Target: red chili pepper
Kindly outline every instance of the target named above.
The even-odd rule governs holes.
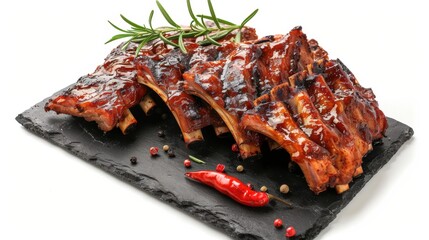
[[[254,191],[247,186],[247,185],[236,178],[225,174],[214,171],[199,171],[195,172],[189,172],[184,175],[190,178],[198,181],[214,188],[224,194],[230,197],[236,201],[244,205],[254,207],[259,207],[266,206],[270,199],[267,193]]]

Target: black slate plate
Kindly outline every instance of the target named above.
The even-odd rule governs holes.
[[[274,218],[288,219],[287,224],[295,226],[298,235],[293,239],[312,239],[335,218],[338,213],[346,206],[380,168],[386,164],[404,142],[411,138],[413,131],[410,127],[393,119],[388,118],[389,126],[385,136],[363,160],[364,174],[354,180],[350,185],[350,190],[338,196],[333,189],[316,196],[309,190],[301,173],[295,170],[290,172],[288,168],[289,157],[284,151],[266,152],[262,160],[242,162],[230,149],[233,142],[232,138],[220,139],[215,136],[212,130],[208,128],[203,131],[206,141],[201,150],[193,151],[186,149],[179,135],[179,129],[174,119],[161,102],[158,113],[146,118],[138,108],[132,110],[139,122],[138,127],[130,134],[124,137],[118,129],[105,134],[98,129],[96,125],[74,117],[43,112],[46,99],[16,117],[25,128],[67,150],[85,160],[153,195],[201,219],[206,223],[216,226],[221,230],[236,239],[284,239],[284,230],[275,230],[272,225]],[[226,164],[226,172],[254,185],[258,189],[263,185],[267,186],[270,193],[281,196],[278,187],[285,182],[290,186],[291,191],[285,198],[295,206],[290,210],[284,205],[274,202],[269,206],[261,208],[251,208],[242,206],[213,189],[198,183],[188,180],[183,176],[186,170],[183,166],[183,161],[189,153],[206,160],[207,164],[203,165],[193,163],[192,170],[214,169],[218,163]],[[161,148],[166,143],[175,149],[176,158],[170,158],[161,150],[158,157],[149,157],[149,147],[154,146]],[[234,168],[241,163],[245,166],[245,173],[237,173]],[[139,160],[135,166],[130,163],[131,156],[136,156]],[[167,133],[164,138],[158,137],[157,132],[162,129]],[[161,112],[165,112],[169,116],[165,121],[161,117]]]

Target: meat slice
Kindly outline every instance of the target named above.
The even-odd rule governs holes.
[[[280,84],[288,81],[289,76],[307,68],[307,65],[313,62],[311,51],[306,36],[302,31],[302,27],[296,27],[285,35],[278,35],[266,37],[267,41],[261,41],[260,47],[262,51],[262,54],[258,66],[259,79],[258,86],[261,95],[268,93],[274,87]]]
[[[337,99],[337,104],[342,104],[349,115],[350,120],[355,122],[355,124],[359,124],[359,130],[364,139],[366,135],[366,142],[371,142],[382,137],[384,132],[387,127],[387,120],[384,114],[379,108],[373,92],[370,88],[366,88],[362,87],[354,75],[339,59],[335,60],[329,60],[327,52],[320,46],[316,40],[313,39],[308,41],[313,56],[314,62],[308,66],[309,71],[315,73],[322,73],[327,76],[324,80],[328,82],[330,87],[334,92]]]
[[[111,130],[119,124],[124,133],[129,124],[136,121],[128,109],[133,106],[139,103],[142,98],[146,93],[146,89],[137,82],[134,61],[134,53],[136,48],[136,44],[131,44],[126,51],[121,50],[122,44],[112,51],[105,60],[104,64],[97,67],[94,73],[81,77],[76,84],[66,90],[54,96],[45,104],[45,111],[53,111],[80,117],[84,117],[88,121],[95,121],[98,125],[100,129],[106,132]],[[122,120],[126,120],[124,124],[120,124]]]
[[[203,136],[200,129],[210,124],[210,119],[209,110],[195,100],[194,97],[188,94],[183,91],[183,81],[182,74],[188,67],[189,60],[193,52],[199,45],[188,41],[186,44],[189,53],[185,54],[179,49],[174,49],[163,53],[142,55],[136,59],[136,64],[138,72],[138,81],[155,91],[167,105],[173,114],[182,132],[184,140],[187,145],[194,144],[203,140]],[[156,44],[144,47],[146,49],[155,48]]]
[[[199,67],[195,67],[201,69],[205,62],[212,62],[218,59],[223,59],[233,51],[235,50],[235,46],[232,42],[224,41],[221,47],[215,45],[211,45],[203,47],[198,47],[194,52],[190,58],[189,63],[189,67],[191,68],[196,65],[199,65]],[[215,110],[211,107],[208,103],[206,107],[210,109],[210,123],[213,127],[215,132],[218,137],[226,136],[227,133],[230,133],[229,129],[226,125],[222,119]]]
[[[260,154],[259,143],[259,138],[257,134],[248,132],[241,128],[239,124],[242,114],[248,110],[253,108],[253,102],[257,96],[254,76],[256,63],[260,53],[258,47],[252,44],[237,44],[230,42],[225,42],[218,48],[219,55],[226,56],[225,52],[233,47],[234,51],[225,58],[217,61],[204,61],[196,64],[188,71],[183,74],[185,81],[184,87],[188,93],[195,95],[207,102],[221,117],[228,127],[239,147],[241,156],[247,158]]]
[[[316,40],[312,39],[308,41],[308,43],[310,47],[312,55],[312,59],[315,61],[324,60],[329,60],[328,54],[323,48],[319,46],[319,44]]]
[[[376,137],[373,140],[381,138],[384,134],[385,129],[386,131],[387,125],[387,120],[384,114],[380,109],[378,103],[375,98],[377,98],[376,97],[371,88],[366,88],[362,87],[352,72],[338,59],[334,61],[342,68],[342,69],[347,75],[350,80],[352,83],[358,95],[362,98],[369,102],[376,114],[378,127],[379,127],[379,134],[374,136]]]
[[[372,90],[371,88],[366,88],[362,87],[352,72],[338,59],[335,62],[339,64],[344,72],[346,73],[348,77],[359,94],[367,100],[376,105],[374,106],[378,106],[378,104],[376,100],[375,99],[375,95]]]
[[[337,104],[329,99],[332,94],[328,88],[321,88],[324,81],[322,75],[314,76],[310,76],[304,71],[290,77],[291,87],[291,97],[288,102],[288,104],[301,128],[313,141],[326,148],[331,154],[334,161],[334,166],[338,171],[337,180],[337,184],[341,185],[348,184],[352,179],[356,171],[361,165],[362,157],[367,153],[368,149],[364,152],[359,151],[358,146],[366,147],[368,145],[359,140],[359,138],[354,139],[349,132],[346,120]]]
[[[322,71],[326,76],[325,80],[337,99],[343,103],[345,112],[349,118],[357,127],[362,138],[369,142],[371,142],[382,137],[387,126],[387,121],[383,113],[374,102],[367,100],[355,86],[343,69],[340,64],[334,61],[324,61],[323,63],[319,63],[317,67],[313,67],[313,71],[318,72]]]
[[[258,101],[259,104],[252,110],[245,113],[240,124],[246,129],[255,131],[264,135],[275,141],[287,151],[289,152],[292,160],[298,164],[303,172],[310,189],[316,193],[322,192],[328,187],[332,187],[336,185],[338,172],[333,163],[333,160],[328,150],[311,140],[295,121],[285,102],[277,100],[287,98],[289,91],[289,85],[286,82],[272,89],[270,96],[266,95],[263,100]]]
[[[217,135],[222,135],[228,132],[224,124],[219,121],[219,117],[215,113],[183,90],[183,82],[182,73],[194,65],[203,62],[214,60],[214,58],[222,58],[234,49],[223,49],[219,51],[216,46],[201,46],[196,43],[199,39],[185,39],[185,47],[189,53],[185,54],[179,49],[174,49],[165,45],[159,41],[147,45],[142,49],[149,54],[143,54],[136,59],[136,63],[138,71],[138,81],[147,86],[156,92],[166,104],[172,112],[182,132],[186,146],[203,140],[203,136],[200,129],[209,125],[213,124]],[[241,31],[243,41],[249,41],[257,38],[256,31],[252,28],[244,27]],[[237,32],[233,32],[217,42],[227,42]]]
[[[352,123],[344,111],[343,103],[337,99],[335,97],[322,75],[315,75],[311,76],[307,76],[303,79],[291,78],[291,85],[305,85],[306,90],[310,97],[312,102],[322,117],[324,121],[339,132],[342,139],[350,143],[350,147],[355,149],[355,158],[360,159],[372,149],[371,141],[364,139],[360,136],[358,127]],[[350,141],[354,142],[352,145]]]

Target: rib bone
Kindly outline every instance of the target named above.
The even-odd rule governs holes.
[[[118,126],[123,134],[126,135],[130,130],[132,128],[137,124],[137,121],[129,109],[125,110],[121,120],[118,124]]]

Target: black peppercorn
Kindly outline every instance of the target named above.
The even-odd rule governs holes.
[[[137,158],[134,156],[133,155],[130,159],[130,161],[132,164],[136,164],[137,162]]]
[[[165,136],[165,132],[163,130],[159,130],[157,134],[158,134],[158,137],[164,138]]]
[[[168,157],[172,158],[175,157],[175,154],[173,150],[171,149],[173,148],[169,148],[167,152]]]

